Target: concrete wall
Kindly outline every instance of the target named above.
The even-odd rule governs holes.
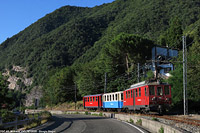
[[[168,125],[166,125],[162,123],[155,121],[142,118],[138,116],[130,115],[119,114],[115,114],[115,117],[116,119],[130,122],[130,118],[131,119],[135,122],[133,123],[138,123],[136,122],[140,120],[142,121],[142,125],[141,126],[149,130],[149,131],[157,133],[161,128],[162,126],[164,130],[164,133],[182,133],[183,131],[176,129]]]

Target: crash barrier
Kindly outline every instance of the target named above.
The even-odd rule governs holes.
[[[15,117],[15,121],[4,123],[3,122],[1,118],[0,119],[0,128],[1,126],[4,130],[5,129],[9,128],[14,127],[14,130],[17,130],[18,128],[18,126],[22,125],[26,125],[37,118],[34,117],[34,113],[32,118],[29,118],[27,117],[23,120],[18,120],[19,115],[16,115]],[[37,120],[41,121],[42,118],[40,116],[39,114]]]

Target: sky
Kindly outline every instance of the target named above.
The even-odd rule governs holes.
[[[23,30],[30,25],[35,22],[39,19],[43,17],[47,14],[52,12],[57,9],[63,6],[69,5],[74,6],[88,7],[92,7],[104,4],[105,3],[110,3],[114,1],[115,0],[0,0],[0,44],[8,38],[9,38]]]

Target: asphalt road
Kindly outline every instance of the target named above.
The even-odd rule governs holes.
[[[129,124],[119,121],[115,119],[106,118],[102,117],[85,115],[53,115],[52,120],[53,118],[53,120],[39,127],[32,129],[38,132],[42,132],[41,133],[46,131],[60,133],[64,132],[65,133],[145,133],[145,132],[131,124]]]

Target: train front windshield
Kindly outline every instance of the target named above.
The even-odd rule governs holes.
[[[157,87],[157,94],[158,96],[162,96],[163,94],[163,92],[162,87]]]

